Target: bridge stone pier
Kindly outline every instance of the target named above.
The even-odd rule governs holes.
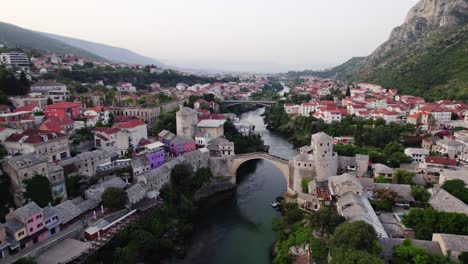
[[[290,164],[290,161],[270,154],[265,152],[256,152],[254,153],[240,154],[236,155],[221,157],[214,157],[210,158],[210,168],[213,175],[216,176],[232,177],[232,182],[235,183],[236,181],[236,174],[239,167],[246,162],[252,160],[265,160],[269,161],[276,167],[277,167],[284,177],[287,183],[288,191],[290,192],[294,192],[294,170]]]

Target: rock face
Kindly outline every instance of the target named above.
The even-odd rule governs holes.
[[[421,0],[408,12],[405,22],[401,26],[394,28],[388,40],[381,45],[371,54],[363,59],[360,59],[358,63],[353,63],[352,67],[337,67],[336,73],[339,78],[367,79],[371,77],[373,72],[377,70],[399,62],[404,58],[414,55],[421,44],[428,35],[446,30],[450,30],[457,27],[468,24],[468,0]]]

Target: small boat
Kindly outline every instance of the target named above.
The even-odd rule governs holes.
[[[280,204],[276,202],[272,203],[271,202],[271,206],[274,208],[277,208]]]

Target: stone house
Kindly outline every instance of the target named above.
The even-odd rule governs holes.
[[[328,182],[331,195],[340,196],[341,196],[348,192],[352,192],[358,195],[363,195],[363,187],[359,180],[354,175],[347,173],[337,176],[333,176],[329,178]]]
[[[207,119],[199,122],[197,126],[198,130],[198,132],[204,133],[208,133],[210,137],[211,138],[215,139],[215,138],[224,136],[224,126],[225,120],[211,119]]]
[[[33,153],[44,156],[51,162],[55,162],[70,157],[69,142],[69,136],[59,132],[43,132],[35,130],[28,130],[21,133],[16,133],[12,134],[5,140],[4,145],[9,155]]]
[[[393,169],[383,164],[377,163],[376,164],[372,164],[373,177],[374,176],[376,178],[380,176],[381,176],[387,179],[392,179],[393,177],[393,173],[394,173]]]
[[[440,246],[443,256],[449,256],[454,261],[458,261],[458,258],[462,252],[468,252],[468,236],[460,235],[446,234],[438,233],[434,233],[432,237],[432,241],[438,242]]]
[[[117,159],[117,152],[115,149],[108,147],[103,148],[91,151],[83,152],[79,154],[72,158],[61,161],[57,164],[64,168],[67,173],[74,173],[88,177],[92,177],[96,175],[98,166],[101,164],[111,162]]]

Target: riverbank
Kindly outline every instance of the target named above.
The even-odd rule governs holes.
[[[179,264],[206,263],[260,263],[272,263],[271,251],[276,239],[275,233],[272,229],[272,219],[280,216],[280,212],[271,207],[271,203],[275,201],[276,197],[286,192],[286,181],[280,171],[268,161],[257,160],[246,163],[240,167],[237,173],[237,187],[229,191],[214,195],[204,199],[198,210],[190,246],[184,259],[172,259],[171,263]],[[262,135],[262,139],[266,144],[271,146],[269,152],[274,155],[289,159],[298,154],[297,150],[281,136],[268,130],[261,115],[266,109],[260,108],[240,115],[240,120],[249,122],[255,125],[255,131]]]

